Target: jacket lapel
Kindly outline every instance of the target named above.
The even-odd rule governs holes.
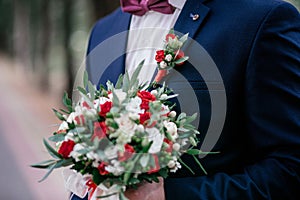
[[[193,38],[199,29],[201,25],[204,21],[208,14],[210,9],[202,3],[208,0],[187,0],[179,17],[175,25],[174,29],[180,33],[185,34],[185,33],[189,33],[189,37]],[[190,15],[199,15],[198,19],[193,20],[193,17]]]

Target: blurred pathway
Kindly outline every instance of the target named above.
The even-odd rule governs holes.
[[[22,75],[22,73],[14,71],[11,63],[4,58],[0,57],[0,149],[0,200],[63,200],[68,199],[68,192],[65,191],[61,171],[57,171],[50,175],[49,179],[39,184],[38,180],[42,178],[46,171],[32,168],[28,165],[50,158],[42,144],[42,139],[48,137],[56,129],[52,125],[58,122],[52,113],[51,107],[60,107],[59,103],[60,97],[57,99],[48,95],[37,92]]]

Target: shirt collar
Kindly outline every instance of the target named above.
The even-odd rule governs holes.
[[[168,0],[169,4],[170,4],[175,7],[181,10],[183,8],[186,1],[187,0]]]

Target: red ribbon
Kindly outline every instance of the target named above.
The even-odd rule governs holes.
[[[91,200],[92,197],[97,188],[97,186],[92,180],[91,178],[90,180],[86,182],[86,184],[88,187],[89,195],[88,196],[88,200]]]

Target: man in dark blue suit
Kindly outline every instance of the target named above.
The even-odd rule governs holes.
[[[187,0],[173,28],[180,33],[187,33],[205,49],[211,57],[218,68],[225,86],[227,105],[226,119],[220,137],[213,150],[221,153],[217,155],[209,155],[200,160],[209,174],[203,174],[194,160],[184,155],[184,159],[196,173],[192,174],[186,169],[179,170],[176,174],[164,180],[164,186],[160,184],[156,185],[146,184],[136,191],[130,191],[127,195],[133,199],[163,199],[163,192],[166,199],[223,199],[243,199],[300,199],[300,17],[298,12],[291,4],[278,0]],[[92,32],[88,48],[88,53],[92,52],[97,46],[107,39],[130,28],[132,15],[119,9],[96,24]],[[178,70],[191,84],[199,101],[201,119],[199,127],[203,140],[208,127],[211,114],[211,104],[207,87],[203,85],[203,79],[201,75],[196,76],[192,66],[188,62]],[[95,84],[105,83],[109,79],[115,81],[120,73],[124,72],[125,56],[121,56],[104,72],[102,77],[95,76],[100,65],[87,65],[88,70]],[[180,89],[180,84],[176,84],[176,76],[169,75],[168,82],[171,88]],[[119,44],[119,49],[126,48],[126,36],[123,42]],[[187,55],[198,53],[190,52],[187,47]],[[218,92],[217,85],[214,92]]]

